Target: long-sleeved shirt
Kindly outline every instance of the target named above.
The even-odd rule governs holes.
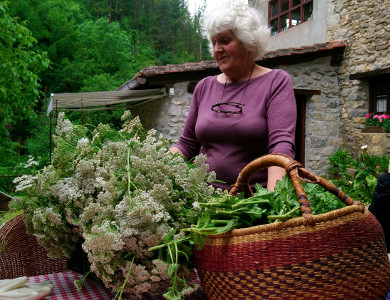
[[[189,159],[201,153],[206,154],[209,171],[215,171],[218,179],[226,183],[214,183],[214,186],[225,189],[234,184],[240,171],[252,160],[268,153],[282,153],[294,158],[294,147],[296,120],[296,104],[291,79],[285,71],[276,69],[247,81],[226,84],[218,82],[217,76],[210,76],[203,79],[196,86],[182,135],[175,146]],[[262,170],[253,175],[250,181],[251,185],[258,183],[266,187],[267,179],[267,170]],[[229,105],[221,105],[214,107],[214,110],[236,111],[242,109],[242,114],[235,114],[212,111],[212,106],[222,102],[236,102],[241,104],[236,107]]]

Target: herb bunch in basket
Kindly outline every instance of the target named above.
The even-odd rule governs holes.
[[[293,218],[301,216],[299,201],[290,177],[286,175],[282,181],[277,181],[276,186],[274,191],[270,191],[260,185],[257,184],[255,193],[250,198],[245,198],[243,193],[236,195],[231,195],[225,194],[218,197],[203,198],[203,202],[197,200],[188,212],[189,215],[197,217],[190,220],[191,226],[181,230],[187,234],[178,239],[174,237],[180,236],[172,233],[166,238],[164,243],[149,250],[159,251],[160,257],[167,258],[169,263],[176,265],[185,264],[192,264],[193,256],[193,247],[196,246],[198,250],[201,250],[205,241],[208,236],[218,234],[225,233],[234,229],[244,228],[276,222],[281,222]],[[318,185],[303,182],[304,189],[310,201],[313,214],[321,214],[341,208],[346,206],[336,196],[328,192],[322,187]],[[184,296],[181,291],[176,289],[176,285],[172,284],[166,296],[168,300],[180,299]],[[175,273],[171,274],[173,280],[171,281],[176,282],[179,278],[175,279]]]

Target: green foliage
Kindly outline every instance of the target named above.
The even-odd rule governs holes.
[[[8,13],[8,4],[4,1],[0,1],[0,39],[1,43],[0,52],[0,101],[1,105],[0,110],[0,148],[12,151],[15,146],[10,135],[15,125],[22,120],[28,120],[35,116],[34,108],[40,96],[38,73],[49,66],[49,61],[45,53],[34,50],[36,41],[26,26],[26,22],[21,22],[16,18],[12,18]]]
[[[107,1],[99,0],[95,1],[85,0],[50,0],[46,1],[32,0],[13,0],[10,9],[11,15],[19,17],[23,20],[28,20],[27,26],[38,41],[37,47],[48,53],[49,59],[53,62],[51,70],[40,73],[42,84],[46,93],[112,90],[128,80],[142,68],[152,65],[179,63],[211,59],[207,46],[208,42],[200,35],[199,22],[201,11],[193,17],[189,14],[185,0],[147,0],[141,1],[135,0],[123,1],[119,0]]]
[[[256,184],[256,190],[253,196],[248,198],[244,198],[243,194],[237,195],[217,195],[213,198],[207,198],[205,202],[195,202],[193,206],[185,213],[189,216],[188,221],[192,226],[183,230],[194,234],[195,244],[201,247],[204,240],[200,239],[198,235],[210,235],[224,233],[236,228],[245,228],[260,224],[286,220],[295,217],[301,216],[299,201],[290,177],[286,175],[283,180],[277,181],[274,191],[270,191],[260,185]],[[314,214],[322,214],[340,208],[345,207],[345,204],[334,195],[317,184],[301,182],[309,201]]]
[[[6,162],[0,166],[0,190],[8,194],[12,193],[13,187],[13,179],[19,175],[21,174],[16,172],[14,166],[19,162],[12,157],[8,157],[2,162]],[[2,150],[1,148],[0,151]]]
[[[390,116],[386,114],[381,114],[369,113],[366,115],[366,119],[365,124],[368,126],[379,126],[377,127],[383,126],[387,131],[390,127]]]
[[[208,41],[201,37],[199,27],[200,10],[195,16],[190,16],[184,0],[127,0],[98,1],[82,0],[15,0],[8,2],[0,1],[0,39],[2,43],[0,50],[0,100],[2,104],[0,110],[0,189],[10,192],[12,188],[12,177],[3,177],[15,173],[14,166],[27,160],[29,155],[46,162],[49,155],[48,147],[50,130],[42,113],[50,93],[104,91],[113,90],[133,77],[139,70],[152,65],[179,63],[212,59],[207,49]],[[117,112],[105,111],[94,113],[85,113],[85,123],[96,125],[101,122],[111,124],[115,129],[120,127],[119,116],[124,110]],[[73,122],[81,124],[81,113],[67,114]],[[40,115],[34,120],[35,112]]]
[[[351,197],[366,204],[371,203],[372,197],[377,183],[377,179],[388,167],[390,156],[389,154],[377,155],[371,155],[367,149],[367,146],[363,146],[359,154],[355,157],[347,150],[340,149],[328,158],[330,165],[328,172],[336,178],[332,180],[335,184]]]
[[[84,82],[88,82],[90,86],[93,78],[98,78],[103,75],[107,82],[104,87],[109,90],[113,90],[125,82],[130,71],[137,72],[134,70],[130,70],[131,64],[131,56],[129,39],[125,31],[120,28],[119,23],[115,22],[109,23],[107,18],[104,17],[95,21],[90,20],[80,24],[77,28],[77,34],[73,42],[78,50],[74,55],[74,59],[67,64],[64,70],[68,75],[63,82],[70,90],[86,90]]]
[[[8,194],[13,194],[14,190],[14,186],[13,181],[16,177],[23,175],[31,174],[35,174],[39,168],[43,167],[46,163],[46,160],[39,157],[36,159],[29,155],[20,156],[16,156],[13,152],[8,152],[12,157],[4,158],[3,163],[0,167],[0,190]]]
[[[12,194],[14,186],[12,182],[15,177],[28,174],[32,174],[35,171],[26,165],[32,166],[29,161],[33,160],[37,162],[39,166],[43,166],[50,161],[50,129],[49,125],[50,119],[44,114],[40,114],[28,121],[20,122],[19,120],[19,126],[15,126],[12,132],[13,139],[20,140],[22,136],[27,136],[25,141],[18,143],[14,142],[14,149],[19,149],[20,152],[15,152],[12,147],[4,148],[0,149],[0,159],[1,163],[0,168],[0,190]],[[21,156],[20,153],[28,153]],[[53,123],[52,127],[56,127]]]
[[[310,202],[310,206],[312,210],[312,214],[316,215],[321,214],[338,209],[345,207],[345,204],[337,197],[324,189],[324,188],[316,184],[307,183],[303,182],[302,184],[304,188],[306,194]]]
[[[13,0],[10,6],[10,14],[26,21],[26,25],[31,31],[38,42],[37,47],[47,52],[49,58],[52,63],[51,68],[46,71],[39,74],[42,81],[43,90],[48,94],[51,92],[64,92],[69,91],[64,84],[64,79],[68,74],[64,73],[64,69],[69,62],[73,61],[74,55],[78,50],[75,44],[75,40],[77,35],[77,25],[91,18],[88,12],[77,0],[62,1],[64,0],[50,0],[46,1],[34,0]]]
[[[346,150],[344,150],[340,148],[340,149],[333,154],[333,155],[328,158],[329,163],[330,161],[330,166],[327,171],[331,174],[339,174],[347,181],[351,181],[351,176],[350,172],[347,172],[347,168],[349,168],[355,165],[355,161],[350,152]]]
[[[390,119],[386,119],[385,121],[384,119],[383,125],[382,125],[385,130],[390,132]]]
[[[51,137],[50,125],[51,120],[45,114],[41,114],[33,120],[30,126],[29,136],[26,140],[26,147],[27,153],[31,156],[40,161],[40,165],[44,165],[50,162],[50,141]]]

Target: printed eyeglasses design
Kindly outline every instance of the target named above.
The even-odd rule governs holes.
[[[211,110],[215,112],[227,114],[242,114],[242,106],[246,105],[241,103],[235,102],[221,102],[211,106]],[[223,109],[225,105],[226,106],[232,107],[231,110],[227,110]]]

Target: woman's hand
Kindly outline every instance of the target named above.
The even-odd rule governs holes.
[[[172,147],[168,150],[173,154],[178,153],[183,156],[184,156],[182,152],[176,147]]]
[[[277,179],[278,180],[282,180],[283,176],[286,174],[285,169],[280,167],[274,166],[268,168],[268,174],[267,189],[271,191],[274,191]]]

